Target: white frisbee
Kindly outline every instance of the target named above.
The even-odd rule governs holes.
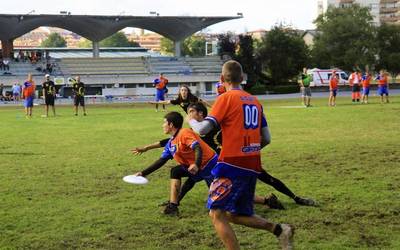
[[[124,181],[131,184],[137,184],[141,185],[146,184],[148,183],[148,179],[142,176],[130,175],[123,177],[123,181]]]

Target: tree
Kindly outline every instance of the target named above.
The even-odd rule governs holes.
[[[239,35],[239,42],[238,46],[239,48],[237,53],[235,57],[236,60],[242,64],[243,70],[247,75],[247,83],[245,87],[247,88],[251,88],[258,80],[258,75],[261,71],[260,67],[257,66],[260,65],[256,62],[254,48],[254,43],[253,38],[249,35]]]
[[[307,47],[301,36],[294,30],[289,27],[286,27],[282,25],[274,26],[271,31],[266,34],[262,41],[258,54],[259,59],[262,64],[263,69],[266,73],[268,78],[272,80],[272,84],[285,84],[298,75],[302,68],[308,64],[309,58],[309,52]]]
[[[89,40],[85,38],[81,38],[78,43],[77,46],[79,48],[92,48],[92,42]]]
[[[124,33],[120,31],[105,39],[101,41],[100,42],[100,46],[103,47],[140,47],[140,45],[138,43],[131,41],[130,42]]]
[[[341,8],[329,7],[325,15],[320,15],[315,21],[317,27],[318,35],[316,36],[315,43],[312,50],[312,56],[315,66],[322,68],[338,67],[344,70],[351,71],[356,67],[361,69],[374,64],[376,51],[375,40],[375,28],[372,23],[373,19],[368,8],[362,7],[358,5],[354,5],[350,8]]]
[[[377,34],[378,60],[378,64],[377,66],[381,69],[386,69],[392,76],[394,80],[400,72],[400,26],[384,24],[379,27]]]
[[[43,47],[66,47],[67,45],[66,41],[65,40],[62,36],[57,33],[52,33],[47,37],[48,38],[43,41],[42,42],[40,46]]]
[[[162,37],[161,40],[160,44],[161,48],[161,53],[165,55],[173,55],[174,53],[174,45],[173,41],[165,37]]]
[[[206,41],[204,37],[196,35],[192,35],[184,40],[181,44],[181,51],[183,56],[205,56],[205,43]],[[161,53],[169,55],[173,55],[174,53],[175,47],[173,41],[172,41],[167,38],[163,37],[162,39],[161,37]]]
[[[235,54],[236,50],[236,43],[235,38],[233,34],[228,32],[229,33],[218,35],[218,44],[219,52],[218,52],[220,56],[225,55],[231,56],[232,58]]]

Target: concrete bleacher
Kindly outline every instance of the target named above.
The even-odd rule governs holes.
[[[130,58],[65,58],[60,60],[58,64],[62,71],[64,75],[119,75],[123,74],[134,75],[136,74],[141,75],[145,75],[150,73],[147,67],[144,59],[140,57],[132,57]]]
[[[206,73],[204,74],[211,73],[217,73],[221,72],[221,68],[223,63],[221,59],[218,57],[187,57],[183,59],[191,68],[193,72],[198,73]]]
[[[9,65],[11,70],[7,71],[10,74],[8,75],[15,76],[25,76],[25,77],[30,73],[34,75],[43,75],[46,74],[42,71],[35,70],[39,67],[44,68],[46,66],[39,62],[35,64],[33,64],[29,62],[17,62],[11,61]],[[3,75],[5,71],[0,71]]]
[[[146,61],[148,61],[151,72],[157,74],[161,73],[170,74],[190,74],[192,73],[192,69],[182,58],[170,57],[151,57]]]

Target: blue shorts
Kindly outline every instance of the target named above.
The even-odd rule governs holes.
[[[163,101],[165,100],[164,93],[165,95],[164,89],[159,90],[158,88],[156,91],[156,99],[157,103],[159,101]]]
[[[257,175],[253,176],[246,176],[234,178],[220,177],[215,179],[211,185],[207,205],[207,209],[219,209],[238,215],[250,216],[254,214],[253,207],[254,196],[255,190],[256,185]]]
[[[33,107],[33,103],[34,97],[32,96],[28,97],[24,100],[24,105],[26,108],[31,107]]]
[[[206,166],[195,175],[193,175],[189,173],[189,178],[190,178],[196,182],[198,182],[204,180],[205,180],[208,186],[210,186],[214,179],[214,177],[211,173],[212,170],[217,163],[218,159],[218,155],[215,154],[211,160],[206,164]],[[186,168],[184,169],[187,171],[188,171]]]
[[[329,91],[332,92],[332,96],[336,97],[337,95],[337,89],[333,89]]]
[[[383,94],[388,95],[388,91],[387,86],[379,86],[378,89],[378,95],[384,96],[382,95],[385,95]]]
[[[363,87],[363,95],[369,95],[370,89],[369,87]]]

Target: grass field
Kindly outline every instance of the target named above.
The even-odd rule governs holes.
[[[130,152],[131,148],[164,139],[161,127],[163,112],[155,113],[153,106],[135,105],[88,106],[89,117],[72,116],[72,107],[58,107],[59,118],[40,118],[44,107],[35,107],[33,119],[25,119],[21,107],[0,107],[0,249],[222,249],[222,245],[215,234],[205,206],[207,191],[205,184],[200,182],[181,203],[179,219],[163,216],[158,204],[166,200],[169,193],[169,167],[176,165],[171,160],[168,165],[149,177],[150,183],[141,187],[124,183],[121,178],[142,169],[159,157],[161,149],[134,157]],[[296,226],[296,249],[400,249],[400,97],[391,98],[392,103],[385,105],[378,104],[378,99],[372,99],[372,105],[351,105],[347,99],[339,99],[337,108],[328,108],[326,99],[313,100],[314,108],[286,108],[282,106],[299,106],[299,100],[265,101],[264,108],[272,134],[272,143],[262,153],[264,167],[268,172],[282,180],[297,194],[315,198],[320,202],[320,207],[302,207],[295,204],[288,198],[262,183],[257,184],[257,194],[265,195],[273,191],[283,201],[287,211],[266,210],[262,205],[255,208],[257,213],[274,221],[291,223]],[[277,241],[272,234],[235,225],[236,232],[243,249],[277,249]],[[178,110],[175,106],[169,109]]]

